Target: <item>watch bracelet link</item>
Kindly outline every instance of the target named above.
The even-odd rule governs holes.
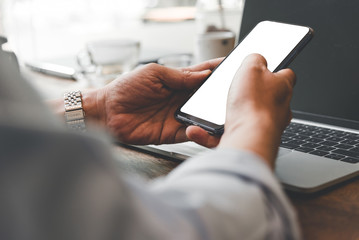
[[[73,130],[81,131],[82,132],[86,131],[86,126],[84,116],[85,118],[85,112],[84,114],[82,103],[82,95],[80,91],[73,91],[64,94],[65,119],[67,127]]]

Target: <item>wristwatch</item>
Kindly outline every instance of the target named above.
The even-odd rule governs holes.
[[[71,129],[83,132],[86,131],[86,127],[84,118],[85,116],[82,105],[82,96],[80,91],[73,91],[64,94],[65,119],[66,121],[67,126]]]

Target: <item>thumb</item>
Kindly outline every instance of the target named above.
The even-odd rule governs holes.
[[[200,145],[210,148],[212,148],[216,147],[219,143],[220,139],[220,137],[212,136],[208,134],[205,130],[197,126],[188,126],[186,130],[186,134],[188,139]]]
[[[281,70],[274,74],[277,76],[284,79],[289,82],[289,84],[293,87],[295,86],[296,82],[296,76],[294,72],[290,69],[285,69]]]
[[[193,89],[197,87],[210,75],[211,71],[207,69],[208,70],[198,71],[193,71],[181,69],[177,69],[165,68],[161,75],[161,80],[163,84],[173,89],[181,90],[182,89]]]
[[[255,53],[249,55],[243,60],[242,65],[244,68],[250,66],[260,66],[266,68],[267,68],[267,62],[265,58],[262,55]]]

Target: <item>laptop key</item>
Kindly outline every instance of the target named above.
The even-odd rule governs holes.
[[[281,139],[281,143],[283,143],[293,140],[290,138],[282,137]]]
[[[296,147],[299,147],[301,145],[307,143],[305,141],[299,140],[292,140],[286,143],[291,144],[298,146]]]
[[[338,137],[328,137],[330,138],[325,139],[329,141],[340,142],[344,140],[345,140],[345,139]]]
[[[354,145],[358,144],[358,142],[354,140],[347,139],[347,140],[340,142],[343,144]]]
[[[308,153],[311,154],[319,156],[324,156],[328,154],[328,152],[319,150],[315,150],[311,152]]]
[[[330,141],[323,141],[319,142],[319,144],[327,146],[333,146],[338,144],[338,143]]]
[[[348,134],[344,132],[338,131],[336,131],[330,134],[331,137],[346,138],[344,137],[348,135]]]
[[[284,132],[285,134],[289,133],[294,134],[296,133],[296,130],[292,128],[288,128],[290,127],[286,128]]]
[[[317,134],[323,134],[327,135],[332,133],[333,131],[333,130],[322,128],[314,132]]]
[[[308,136],[296,135],[292,137],[293,139],[298,140],[305,140],[309,138]]]
[[[323,140],[329,137],[328,135],[322,134],[316,134],[311,137],[313,137],[318,138]]]
[[[303,126],[300,126],[292,128],[297,132],[307,131],[305,130],[307,129]]]
[[[334,159],[335,160],[339,160],[345,158],[345,156],[338,154],[332,154],[334,153],[326,155],[324,156],[327,158]]]
[[[319,150],[320,150],[329,152],[336,149],[335,147],[326,146],[322,146],[317,148]]]
[[[300,131],[300,135],[309,137],[313,135],[313,132],[308,130],[306,130],[301,132]]]
[[[359,152],[359,147],[355,147],[355,148],[350,149],[350,151],[357,152]]]
[[[359,134],[351,133],[349,134],[344,138],[351,140],[359,141]]]
[[[313,143],[307,142],[309,143],[303,144],[304,147],[315,148],[322,146],[319,144]]]
[[[313,132],[320,129],[320,127],[308,125],[304,125],[306,129],[312,132]]]
[[[289,149],[293,149],[298,147],[298,145],[292,144],[291,144],[287,142],[288,143],[281,143],[280,146],[281,147]]]
[[[296,148],[293,150],[302,152],[306,153],[310,152],[314,150],[313,148],[303,147],[298,147],[300,148]]]
[[[358,163],[359,161],[359,159],[348,157],[340,160],[346,162],[351,163]]]
[[[296,136],[296,134],[294,133],[289,132],[285,131],[282,136],[283,137],[291,138],[292,137]]]
[[[339,144],[334,146],[336,148],[338,148],[348,150],[348,149],[353,148],[353,146],[345,144]]]
[[[322,139],[312,137],[305,140],[308,142],[317,143],[323,142],[322,141],[324,140]],[[334,145],[337,144],[336,142]]]
[[[297,127],[298,126],[303,124],[292,122],[291,122],[289,126],[290,127]]]
[[[359,152],[354,152],[346,150],[340,149],[335,149],[337,150],[333,150],[332,153],[334,153],[341,154],[346,156],[355,158],[359,158]]]

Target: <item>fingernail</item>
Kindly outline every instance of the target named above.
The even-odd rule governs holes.
[[[208,75],[213,71],[206,69],[208,70],[203,70],[202,73]]]

